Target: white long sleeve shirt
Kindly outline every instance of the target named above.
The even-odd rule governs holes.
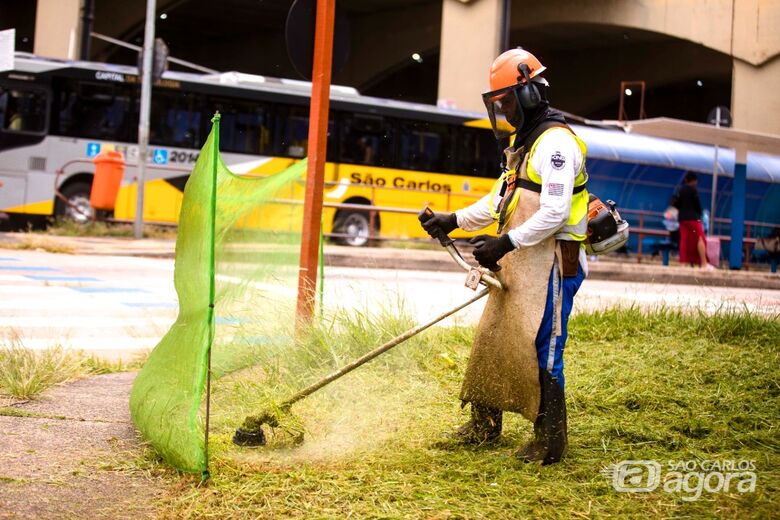
[[[567,129],[557,128],[546,132],[537,145],[531,159],[533,168],[540,174],[542,181],[542,189],[540,195],[540,208],[527,220],[520,225],[507,231],[510,239],[515,247],[531,247],[559,231],[566,223],[570,215],[574,182],[583,162],[582,152],[572,134]],[[491,206],[496,209],[500,201],[500,195],[494,201],[489,194],[469,206],[456,212],[457,225],[468,232],[485,228],[494,222],[490,210]],[[585,252],[581,249],[579,261],[587,274],[587,262]]]

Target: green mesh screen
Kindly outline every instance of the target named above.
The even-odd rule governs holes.
[[[131,414],[135,425],[166,461],[181,470],[194,473],[207,471],[207,448],[204,434],[205,424],[204,392],[210,357],[213,381],[267,358],[275,351],[274,345],[289,344],[293,335],[301,230],[303,185],[301,180],[307,161],[297,162],[286,168],[286,164],[268,164],[259,166],[261,172],[283,170],[270,176],[234,175],[221,160],[219,153],[219,116],[215,116],[212,130],[186,185],[178,229],[174,278],[179,304],[179,314],[174,324],[153,351],[134,383],[130,399]],[[235,418],[236,425],[244,419],[239,413]]]

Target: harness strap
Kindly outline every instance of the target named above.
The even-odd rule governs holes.
[[[507,220],[507,212],[515,195],[516,189],[523,179],[518,178],[517,174],[513,174],[508,176],[504,187],[505,191],[499,204],[498,234],[501,233]],[[525,159],[522,163],[525,164]]]
[[[516,182],[519,187],[524,189],[538,193],[541,193],[542,189],[542,186],[528,179],[523,178],[519,178]],[[579,186],[575,186],[573,189],[573,194],[578,194],[587,189],[587,182]]]
[[[540,194],[542,190],[542,186],[526,178],[519,177],[516,173],[507,176],[499,194],[501,199],[498,205],[498,211],[499,215],[498,222],[498,233],[501,233],[507,220],[507,214],[514,198],[519,195],[517,188],[525,189]],[[573,187],[573,196],[587,189],[587,182],[582,185]],[[520,168],[524,168],[529,154],[525,154]]]

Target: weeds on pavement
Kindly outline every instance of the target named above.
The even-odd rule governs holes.
[[[112,361],[81,351],[64,348],[58,345],[39,350],[26,348],[21,337],[12,333],[0,347],[0,393],[20,399],[34,399],[52,386],[83,377],[137,369],[143,364],[146,354],[140,355],[129,362],[120,360]]]
[[[0,242],[0,248],[6,249],[43,251],[60,254],[73,254],[75,250],[70,246],[60,242],[52,238],[31,233],[27,233],[21,237],[20,241],[14,242],[6,241]]]
[[[45,229],[44,233],[49,235],[70,236],[105,237],[125,237],[129,238],[134,236],[134,229],[133,224],[121,222],[109,222],[98,221],[81,224],[71,220],[63,219],[54,222]],[[143,234],[147,238],[152,238],[175,239],[177,230],[176,226],[165,226],[161,225],[145,224]]]

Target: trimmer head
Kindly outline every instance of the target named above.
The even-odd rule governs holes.
[[[232,440],[233,443],[239,446],[246,447],[258,447],[266,445],[266,438],[262,428],[252,431],[243,429],[239,426],[236,430]]]
[[[284,406],[266,410],[256,416],[247,417],[241,426],[237,428],[233,437],[233,443],[239,446],[251,448],[265,446],[270,442],[276,448],[299,446],[304,442],[304,425],[289,412],[289,405]],[[263,427],[271,427],[270,439],[266,437]]]

